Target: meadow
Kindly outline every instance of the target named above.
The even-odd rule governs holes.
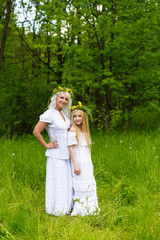
[[[133,240],[156,240],[160,239],[160,141],[160,132],[158,130],[150,132],[134,132],[126,133],[111,132],[107,135],[92,131],[92,159],[94,166],[94,172],[97,184],[97,190],[99,205],[101,210],[100,214],[96,216],[76,217],[66,216],[58,217],[50,216],[45,213],[45,179],[46,157],[44,156],[45,150],[36,140],[33,136],[24,136],[20,138],[16,138],[8,139],[4,137],[0,139],[0,147],[1,145],[0,157],[0,239],[11,240],[79,240],[92,240],[96,239],[101,240]]]

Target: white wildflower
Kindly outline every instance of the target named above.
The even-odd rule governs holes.
[[[121,141],[120,139],[120,143],[123,143],[122,139]]]
[[[12,153],[12,156],[15,156],[15,153]]]

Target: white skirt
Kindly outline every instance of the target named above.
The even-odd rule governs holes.
[[[73,210],[71,214],[73,216],[79,215],[83,216],[88,215],[96,215],[99,213],[100,209],[98,206],[97,191],[96,182],[93,174],[92,163],[91,161],[77,161],[79,166],[82,172],[78,175],[75,174],[73,164],[72,165],[73,177],[72,181],[73,189],[73,198],[74,202],[73,206]]]
[[[58,159],[58,160],[51,157],[47,157],[46,178],[46,199],[45,203],[46,211],[48,214],[52,214],[56,216],[63,215],[70,213],[72,206],[72,190],[71,169],[71,163],[69,159],[65,160]]]

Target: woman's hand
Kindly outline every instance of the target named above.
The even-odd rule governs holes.
[[[76,165],[75,163],[74,168],[74,173],[77,175],[79,175],[81,171],[77,163]]]
[[[54,142],[51,142],[47,144],[46,143],[46,147],[47,149],[58,148],[58,143],[56,141],[52,141]]]

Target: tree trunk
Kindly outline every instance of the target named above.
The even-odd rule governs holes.
[[[6,12],[7,10],[6,15],[4,25],[3,33],[1,42],[0,55],[0,67],[1,67],[3,60],[4,53],[6,40],[7,39],[7,35],[8,25],[10,20],[10,16],[13,2],[15,0],[7,0],[6,7]]]
[[[128,99],[129,103],[127,107],[129,117],[128,118],[128,126],[131,131],[132,125],[132,118],[131,113],[133,110],[135,105],[133,100],[134,99],[130,98]],[[130,89],[130,94],[131,96],[135,96],[136,84],[134,83],[132,83]]]
[[[107,116],[105,124],[105,128],[107,128],[109,126],[110,116],[110,110],[114,109],[113,108],[113,103],[112,96],[113,90],[109,88],[111,87],[106,86],[106,90],[105,88],[106,94],[106,116]],[[110,73],[114,74],[113,73],[113,66],[114,66],[112,50],[111,49],[111,53],[109,57],[109,69]],[[112,0],[111,2],[111,11],[114,16],[116,12],[116,6],[114,2]],[[114,34],[112,31],[110,34],[110,42],[112,43],[114,40]],[[112,23],[114,27],[115,24],[115,19],[113,16]]]

